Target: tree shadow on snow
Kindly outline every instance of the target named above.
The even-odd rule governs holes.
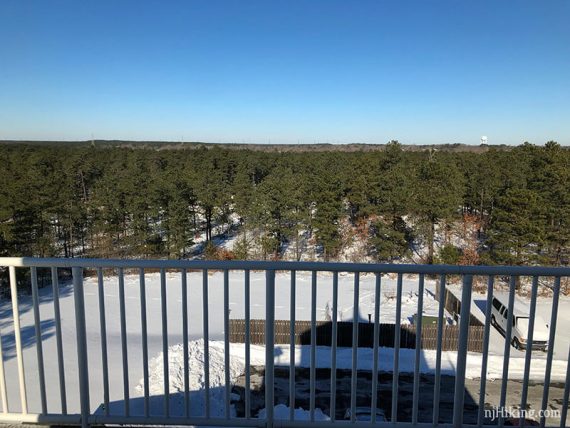
[[[6,361],[16,357],[16,348],[14,331],[12,330],[7,333],[3,333],[1,337],[2,345],[2,352],[4,361]],[[34,325],[29,325],[20,328],[21,335],[22,348],[25,349],[36,345],[36,334]],[[41,337],[42,342],[44,342],[55,334],[55,323],[54,319],[49,319],[40,321]]]
[[[24,315],[33,309],[33,302],[29,280],[28,270],[17,269],[18,309],[20,316]],[[7,282],[1,286],[2,294],[0,297],[0,330],[13,328],[13,311],[10,291]],[[47,278],[46,269],[38,269],[38,297],[41,313],[41,306],[48,304],[53,305],[54,298],[51,277]],[[73,287],[71,278],[66,275],[59,278],[58,285],[59,297],[60,301],[65,298],[73,294]]]

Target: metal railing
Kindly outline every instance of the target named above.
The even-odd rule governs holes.
[[[0,422],[52,424],[115,424],[268,427],[324,426],[347,423],[370,426],[435,426],[459,428],[466,425],[463,421],[469,323],[461,322],[456,363],[452,421],[440,423],[440,409],[442,366],[442,332],[445,321],[444,294],[449,277],[460,278],[462,286],[460,320],[469,319],[474,276],[484,276],[487,282],[484,343],[481,363],[480,386],[476,427],[487,426],[484,415],[493,289],[496,277],[509,278],[509,310],[504,342],[503,377],[498,405],[504,407],[506,403],[512,332],[515,286],[520,277],[531,277],[530,321],[520,408],[526,409],[532,355],[533,327],[540,278],[550,281],[552,291],[552,308],[542,403],[543,411],[548,405],[561,280],[570,276],[570,268],[529,267],[360,264],[301,262],[132,260],[0,258],[0,269],[8,269],[12,319],[14,334],[15,358],[17,362],[17,384],[10,387],[18,390],[20,411],[10,412],[8,398],[15,395],[6,382],[5,362],[0,339],[0,396],[3,407]],[[431,422],[419,422],[421,333],[422,317],[418,315],[413,380],[411,422],[398,422],[401,309],[404,274],[417,275],[418,294],[417,313],[422,314],[426,276],[435,276],[439,281],[438,341],[433,394],[433,417]],[[296,420],[294,416],[295,390],[295,362],[294,327],[291,328],[291,345],[289,359],[289,419],[275,419],[274,338],[276,271],[290,275],[290,320],[295,326],[297,272],[310,272],[311,338],[309,361],[309,421]],[[374,275],[374,340],[371,375],[370,421],[357,420],[358,354],[358,316],[353,319],[350,413],[350,421],[334,420],[337,409],[337,321],[339,273],[353,274],[353,311],[357,316],[360,299],[360,280],[363,273]],[[229,320],[230,271],[244,271],[246,336],[245,353],[245,417],[231,417],[230,407],[231,399]],[[265,271],[265,386],[266,419],[251,416],[251,384],[249,332],[251,290],[250,273]],[[391,400],[391,418],[389,422],[377,420],[379,360],[378,332],[383,274],[396,274],[396,307]],[[318,276],[320,272],[332,273],[332,336],[330,352],[330,421],[315,421],[317,368],[316,329]],[[187,273],[191,271],[202,271],[202,308],[204,351],[204,417],[190,415],[188,348],[189,337]],[[183,416],[170,414],[167,278],[166,273],[175,270],[181,274],[183,323],[181,327],[184,358]],[[125,270],[138,272],[140,288],[140,330],[142,345],[144,411],[142,415],[131,415],[125,293]],[[156,269],[160,274],[160,316],[163,359],[164,408],[162,415],[150,414],[149,364],[145,272]],[[107,347],[107,327],[103,269],[113,269],[118,277],[121,355],[124,409],[123,414],[109,414],[110,364]],[[55,409],[47,405],[46,381],[38,286],[38,268],[51,268],[57,353],[48,357],[58,360],[54,370],[58,370],[61,408]],[[36,354],[41,413],[29,412],[26,380],[30,380],[25,371],[17,285],[16,269],[30,271]],[[103,412],[94,413],[90,399],[90,384],[93,380],[88,361],[98,357],[88,352],[84,290],[84,270],[95,272],[98,289],[100,336],[100,355],[102,360]],[[218,305],[223,312],[224,360],[224,417],[211,417],[209,365],[209,323],[212,304]],[[72,288],[76,337],[77,371],[64,369],[66,356],[62,348],[62,315],[60,305],[58,269],[72,269]],[[209,302],[209,271],[223,271],[223,302]],[[68,412],[66,382],[70,376],[78,376],[80,412]],[[566,367],[566,379],[559,427],[566,427],[570,377],[570,370]],[[497,425],[502,426],[506,419],[500,414]],[[539,425],[546,426],[546,419],[542,415]]]

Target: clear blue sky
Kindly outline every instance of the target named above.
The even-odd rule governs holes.
[[[525,140],[539,144],[551,139],[570,145],[570,1],[424,1],[243,1],[45,1],[1,0],[0,5],[0,139],[118,139],[271,143],[354,142],[382,143],[395,138],[404,143],[478,143],[481,135],[488,135],[490,143],[518,144]]]

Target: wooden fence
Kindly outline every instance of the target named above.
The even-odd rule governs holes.
[[[450,350],[455,352],[458,348],[459,326],[444,326],[442,346],[443,351]],[[295,321],[295,344],[300,345],[311,345],[311,321]],[[468,352],[482,352],[483,346],[483,336],[484,326],[469,326]],[[316,346],[331,346],[332,326],[331,321],[318,321],[316,332]],[[437,349],[437,325],[422,325],[421,349]],[[337,331],[337,347],[351,347],[353,322],[338,322]],[[358,347],[373,347],[374,327],[373,323],[359,323],[358,340]],[[250,320],[250,344],[265,344],[265,320]],[[290,320],[275,320],[275,344],[290,344]],[[401,325],[400,347],[415,349],[416,335],[416,325]],[[230,320],[230,342],[239,343],[245,343],[245,320],[241,319]],[[393,347],[395,334],[395,324],[380,324],[379,335],[379,344],[383,347]]]

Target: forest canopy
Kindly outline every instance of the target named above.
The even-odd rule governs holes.
[[[204,146],[190,150],[165,150],[158,147],[134,147],[8,144],[0,144],[0,256],[174,258],[198,257],[252,259],[310,258],[335,261],[356,239],[360,249],[351,253],[354,260],[466,264],[567,265],[570,261],[570,151],[551,141],[540,147],[526,143],[506,150],[490,148],[482,152],[433,150],[410,151],[393,141],[380,151],[339,151],[275,152]],[[232,250],[217,248],[215,237],[220,234],[235,236]]]

